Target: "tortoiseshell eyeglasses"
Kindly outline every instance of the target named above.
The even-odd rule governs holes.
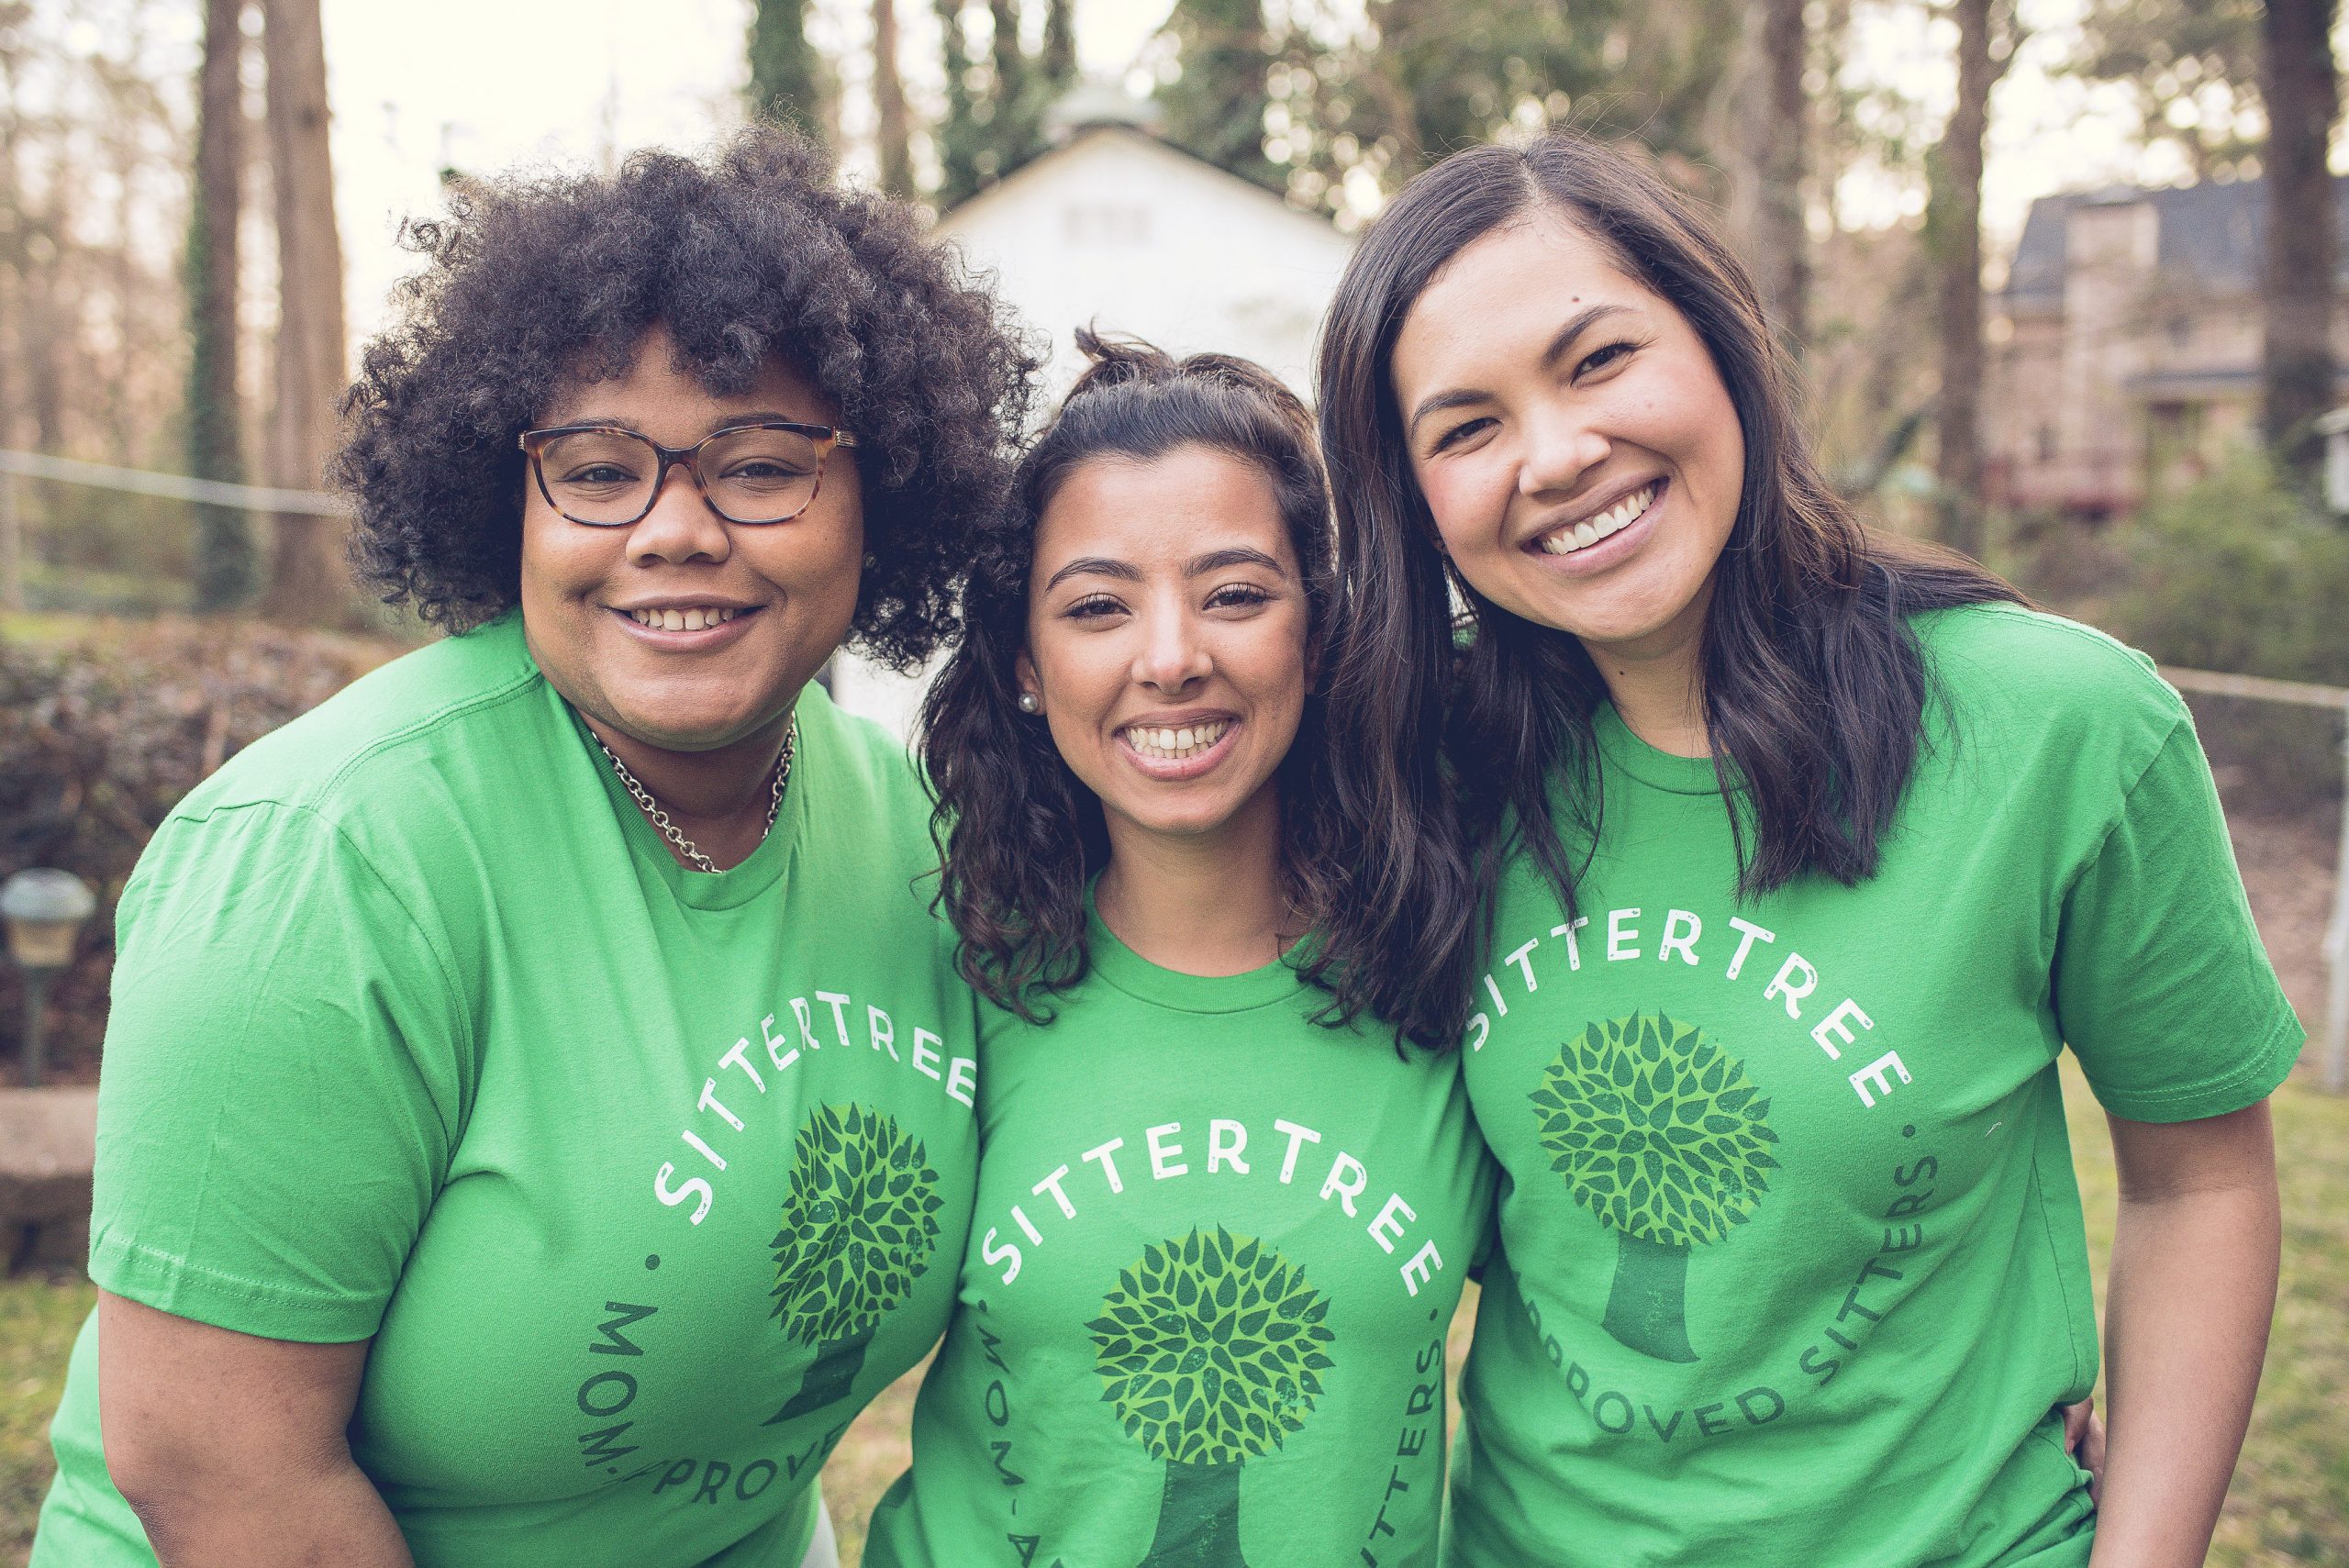
[[[530,463],[538,486],[550,506],[571,521],[592,527],[627,527],[648,515],[673,464],[687,468],[710,509],[728,522],[753,525],[785,522],[805,512],[818,495],[825,460],[836,447],[855,448],[855,436],[831,427],[781,421],[757,421],[724,427],[685,449],[664,448],[639,432],[609,425],[564,426],[522,431],[518,443]]]

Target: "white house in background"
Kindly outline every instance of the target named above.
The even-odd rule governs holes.
[[[1019,323],[1050,341],[1041,408],[1048,409],[1083,368],[1073,337],[1080,325],[1138,336],[1176,355],[1209,350],[1239,354],[1266,365],[1303,395],[1308,393],[1316,333],[1353,244],[1331,224],[1162,139],[1152,130],[1153,107],[1105,84],[1076,88],[1053,114],[1055,144],[941,218],[938,230],[959,245],[974,272],[986,277]],[[833,691],[843,706],[906,732],[925,683],[892,675],[845,655],[834,666]]]

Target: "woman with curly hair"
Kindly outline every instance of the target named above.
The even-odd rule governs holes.
[[[903,206],[840,189],[812,146],[759,130],[705,162],[648,152],[609,178],[514,179],[468,190],[450,220],[412,230],[429,264],[406,288],[405,321],[368,349],[337,474],[358,503],[358,560],[383,594],[449,632],[239,755],[171,814],[126,890],[104,1076],[92,1265],[101,1301],[74,1353],[34,1562],[48,1564],[774,1565],[829,1557],[815,1475],[852,1414],[929,1347],[945,1322],[972,1198],[975,1041],[971,996],[912,881],[930,864],[921,788],[900,747],[834,709],[812,677],[845,639],[894,663],[918,660],[951,624],[954,565],[997,500],[1030,366]]]
[[[1456,1015],[1478,1124],[1508,1177],[1467,1366],[1450,1559],[1464,1568],[1549,1564],[1855,1568],[2199,1564],[2250,1412],[2277,1275],[2277,1196],[2266,1104],[2301,1041],[2250,920],[2210,774],[2184,706],[2144,659],[2087,628],[2037,612],[1973,563],[1868,533],[1819,477],[1793,407],[1787,366],[1744,270],[1688,203],[1617,150],[1566,133],[1454,154],[1397,196],[1350,261],[1322,340],[1322,418],[1353,601],[1379,607],[1335,673],[1331,721],[1357,743],[1346,772],[1419,861],[1346,916],[1429,927],[1462,956]],[[2098,1379],[2097,1324],[2057,1063],[2067,1046],[2108,1117],[2121,1195],[2106,1318],[2110,1420],[2099,1503],[2066,1448],[2060,1408]]]
[[[1095,361],[1021,465],[1009,514],[976,551],[962,640],[924,708],[925,745],[946,852],[941,899],[962,934],[963,972],[992,1003],[981,1029],[979,1197],[953,1324],[916,1403],[913,1468],[876,1509],[864,1561],[874,1568],[949,1568],[1001,1558],[1008,1536],[1025,1562],[1312,1567],[1432,1561],[1442,1499],[1443,1335],[1490,1212],[1491,1179],[1461,1090],[1457,1056],[1429,1047],[1417,1015],[1378,1016],[1375,987],[1415,994],[1407,955],[1328,940],[1356,835],[1338,802],[1314,671],[1336,633],[1328,495],[1307,412],[1267,372],[1223,355],[1186,359],[1079,335]]]

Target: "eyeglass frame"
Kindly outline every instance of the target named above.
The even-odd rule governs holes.
[[[858,439],[852,433],[834,427],[781,420],[747,420],[720,427],[686,448],[666,448],[638,430],[612,423],[594,422],[527,429],[518,435],[517,447],[525,456],[540,494],[556,513],[575,525],[593,528],[628,528],[642,520],[657,505],[671,467],[684,465],[707,507],[723,521],[745,527],[763,527],[794,520],[813,506],[820,490],[825,462],[836,448],[857,449]],[[788,431],[809,439],[817,448],[815,483],[807,500],[798,509],[780,517],[757,519],[738,518],[725,512],[710,495],[696,459],[707,444],[724,437],[759,429]],[[657,454],[656,477],[642,508],[631,517],[602,523],[581,518],[564,510],[552,495],[543,473],[541,449],[547,442],[562,436],[594,433],[618,434],[640,440]]]

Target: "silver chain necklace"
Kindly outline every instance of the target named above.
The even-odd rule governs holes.
[[[699,872],[717,873],[720,868],[684,835],[662,807],[600,737],[596,737],[597,745],[638,806],[683,858]],[[790,720],[771,787],[770,801],[761,841],[771,832],[777,818],[796,753],[796,712]]]

